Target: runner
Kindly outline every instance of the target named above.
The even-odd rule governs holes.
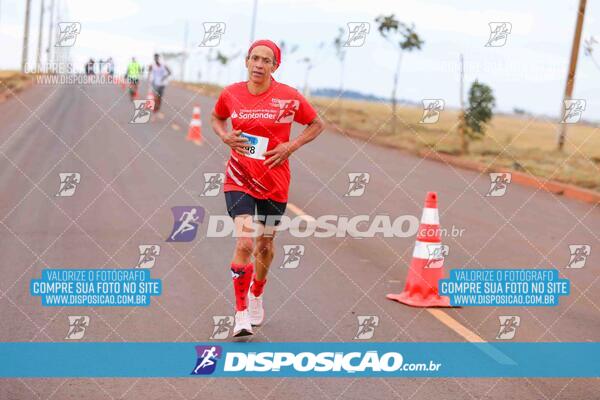
[[[171,74],[170,69],[164,64],[160,63],[160,54],[154,54],[154,63],[150,65],[148,72],[148,77],[151,84],[154,92],[155,102],[154,112],[158,112],[160,110],[161,102],[165,87],[167,83],[167,79]]]
[[[231,149],[231,155],[227,165],[224,189],[227,208],[236,225],[236,245],[231,265],[236,301],[234,336],[253,335],[252,325],[260,325],[264,319],[262,299],[268,271],[274,255],[274,227],[284,212],[287,204],[290,179],[289,156],[302,146],[316,138],[323,131],[323,125],[314,109],[298,91],[273,79],[272,75],[281,64],[281,52],[277,45],[269,40],[259,40],[250,45],[245,63],[248,73],[248,81],[233,84],[223,90],[215,106],[212,116],[212,128]],[[264,227],[264,232],[256,238],[256,244],[253,238],[243,234],[251,225],[255,214]],[[299,136],[290,141],[290,131],[293,120],[307,126]],[[227,131],[226,121],[230,117],[233,130]],[[251,260],[254,254],[256,271]]]
[[[128,64],[127,69],[126,78],[129,83],[129,93],[132,101],[137,95],[139,80],[142,70],[141,65],[136,61],[135,57],[132,57],[131,62]]]

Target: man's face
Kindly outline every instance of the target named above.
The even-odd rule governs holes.
[[[155,55],[154,60],[158,65],[159,61],[160,57],[157,55]]]
[[[269,48],[265,46],[258,46],[253,48],[250,54],[246,60],[246,65],[248,72],[248,79],[255,83],[260,84],[268,80],[270,76],[278,67],[274,61],[275,59],[273,51]]]

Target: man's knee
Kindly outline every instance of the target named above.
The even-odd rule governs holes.
[[[236,242],[236,246],[235,250],[238,254],[246,256],[251,256],[253,251],[254,246],[253,239],[248,237],[239,237]]]
[[[260,257],[271,258],[274,256],[274,252],[273,239],[261,237],[257,239],[255,251],[254,253],[255,257],[262,256]]]

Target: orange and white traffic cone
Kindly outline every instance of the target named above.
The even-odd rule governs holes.
[[[437,192],[428,192],[426,198],[412,259],[403,292],[399,294],[387,294],[387,298],[413,307],[450,307],[449,297],[438,296],[438,281],[443,278],[443,263],[444,259],[440,233],[439,216],[437,204]]]
[[[193,141],[197,144],[202,144],[202,137],[201,128],[202,124],[200,115],[201,111],[199,106],[195,106],[193,109],[193,115],[189,127],[187,138],[185,139]]]
[[[148,89],[147,95],[146,98],[146,105],[149,110],[154,111],[155,107],[155,98],[153,90],[151,86]]]

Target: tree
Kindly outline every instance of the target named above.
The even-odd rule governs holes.
[[[392,93],[392,132],[396,134],[396,116],[397,102],[396,95],[400,68],[403,52],[406,51],[410,52],[416,50],[420,50],[424,42],[415,31],[414,24],[409,26],[406,24],[397,20],[393,13],[387,16],[381,15],[375,19],[378,26],[378,30],[382,37],[395,46],[398,51],[398,58],[394,78]]]
[[[303,93],[306,98],[310,95],[309,83],[309,79],[310,71],[316,66],[317,62],[320,58],[323,49],[325,44],[324,42],[319,42],[317,53],[313,53],[315,58],[306,57],[299,59],[298,62],[307,64],[306,65],[304,83]]]
[[[461,134],[462,148],[463,155],[469,152],[469,140],[480,140],[485,134],[486,124],[493,116],[493,108],[495,105],[495,100],[492,89],[488,85],[481,83],[476,80],[470,87],[468,97],[468,106],[466,110],[461,113],[459,124],[459,130]]]
[[[282,40],[281,42],[280,40],[279,46],[281,50],[281,55],[282,59],[287,60],[289,55],[290,56],[296,52],[299,48],[300,47],[296,44],[291,44]],[[279,79],[283,81],[283,69],[282,69],[278,71]]]
[[[600,69],[600,64],[594,57],[593,50],[594,52],[594,46],[599,43],[598,42],[596,38],[592,36],[588,39],[584,41],[584,54],[590,58],[595,66],[599,69]]]

